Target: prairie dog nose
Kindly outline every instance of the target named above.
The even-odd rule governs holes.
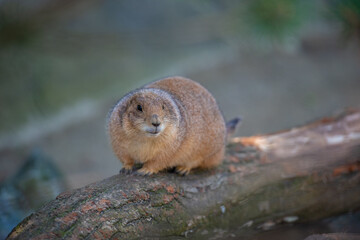
[[[151,118],[151,123],[153,126],[158,127],[161,123],[159,119],[157,114],[153,114]]]

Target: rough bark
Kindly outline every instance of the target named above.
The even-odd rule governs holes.
[[[349,110],[342,114],[300,127],[274,134],[233,139],[229,145],[226,158],[223,164],[216,169],[195,172],[185,177],[166,172],[153,176],[137,176],[120,174],[73,191],[63,193],[36,212],[25,219],[10,233],[9,239],[26,239],[31,237],[37,239],[59,238],[72,239],[86,238],[91,239],[108,238],[112,239],[157,238],[176,239],[184,236],[201,239],[219,239],[234,236],[248,236],[261,229],[267,229],[279,224],[314,220],[358,209],[360,204],[360,110]]]

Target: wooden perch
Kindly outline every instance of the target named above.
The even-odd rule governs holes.
[[[304,126],[273,134],[243,138],[235,138],[229,145],[226,159],[219,168],[208,171],[199,171],[183,177],[173,173],[162,173],[152,176],[117,175],[76,190],[65,192],[22,221],[9,235],[8,239],[46,239],[53,238],[76,239],[82,238],[93,239],[111,238],[109,239],[157,238],[176,239],[183,236],[201,239],[226,239],[232,236],[248,236],[261,229],[268,229],[280,224],[313,220],[331,216],[358,209],[360,204],[360,110],[349,110],[342,114]]]

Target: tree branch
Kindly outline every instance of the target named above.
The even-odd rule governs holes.
[[[220,239],[235,236],[250,235],[259,229],[267,229],[275,225],[295,221],[307,221],[327,217],[360,208],[360,194],[353,194],[360,192],[360,110],[349,110],[342,114],[300,127],[274,134],[233,139],[228,148],[226,159],[220,167],[207,171],[199,171],[184,177],[171,173],[163,173],[146,177],[120,174],[73,191],[63,193],[36,212],[25,219],[12,231],[8,238],[13,239],[34,238],[38,239],[57,238],[75,239],[82,238],[92,238],[129,239],[145,237],[162,238],[174,238],[182,236],[189,236],[201,239]]]

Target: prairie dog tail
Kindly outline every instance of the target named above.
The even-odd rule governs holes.
[[[233,136],[239,126],[241,125],[242,119],[241,117],[237,117],[231,120],[226,123],[226,135],[228,140]]]

